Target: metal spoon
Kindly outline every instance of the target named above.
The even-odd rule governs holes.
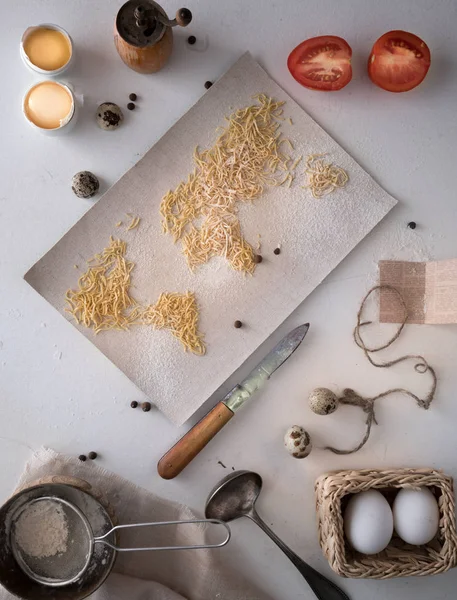
[[[303,576],[319,600],[349,600],[348,596],[333,583],[306,563],[287,546],[267,525],[259,516],[255,509],[255,503],[260,493],[262,486],[262,479],[257,473],[246,471],[236,471],[220,481],[210,494],[206,503],[205,513],[207,518],[218,519],[228,522],[243,516],[250,518],[270,537],[292,562]]]

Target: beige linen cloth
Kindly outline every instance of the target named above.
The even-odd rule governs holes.
[[[102,587],[89,598],[95,600],[271,600],[256,590],[241,577],[222,566],[217,549],[180,551],[119,553],[113,572]],[[65,476],[83,479],[107,498],[120,524],[202,518],[186,506],[165,500],[90,462],[81,462],[76,458],[65,456],[44,448],[37,451],[28,462],[18,484],[20,488],[47,476]],[[154,543],[158,545],[176,545],[203,544],[206,540],[205,525],[162,526],[154,531]],[[144,533],[132,533],[124,541],[125,545],[146,544]],[[13,596],[0,587],[0,600],[13,600]]]

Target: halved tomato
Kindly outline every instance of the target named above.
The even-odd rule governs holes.
[[[403,31],[390,31],[379,38],[374,44],[368,62],[368,73],[373,83],[385,90],[393,92],[404,92],[413,89],[423,81],[429,69],[431,60],[430,50],[424,41],[414,34]]]
[[[338,91],[349,83],[352,77],[352,70],[351,63],[352,49],[344,39],[336,36],[319,36],[305,41],[298,45],[289,55],[287,64],[292,76],[302,85],[310,89],[325,91]]]

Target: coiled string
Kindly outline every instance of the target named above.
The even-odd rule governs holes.
[[[414,366],[415,371],[421,374],[429,372],[432,378],[432,384],[429,394],[423,399],[405,388],[396,388],[390,389],[372,398],[364,398],[360,396],[353,390],[348,388],[344,390],[343,397],[339,399],[339,403],[360,407],[367,414],[365,435],[360,443],[352,449],[343,450],[328,446],[324,448],[336,454],[345,455],[354,453],[361,449],[368,441],[373,423],[377,424],[374,407],[375,401],[395,393],[401,393],[414,399],[419,407],[427,410],[434,398],[437,385],[437,377],[434,368],[429,365],[423,356],[410,354],[385,362],[376,362],[371,355],[389,347],[399,338],[408,318],[408,311],[402,295],[397,289],[389,285],[379,285],[371,288],[362,301],[357,316],[357,322],[353,334],[354,341],[363,351],[367,359],[373,366],[381,368],[388,368],[405,361],[410,360],[417,361]],[[375,291],[384,289],[393,292],[397,297],[403,309],[403,319],[395,334],[384,344],[378,347],[370,347],[365,343],[361,334],[361,329],[366,326],[372,324],[372,321],[363,321],[362,317],[365,305],[368,299]]]

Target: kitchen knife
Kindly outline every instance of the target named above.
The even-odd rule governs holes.
[[[235,386],[224,399],[220,402],[178,441],[159,461],[157,467],[159,475],[165,479],[171,479],[177,476],[211,440],[255,392],[261,388],[270,377],[292,354],[302,342],[309,329],[309,324],[304,324],[294,329],[279,342],[264,358],[242,383]]]

